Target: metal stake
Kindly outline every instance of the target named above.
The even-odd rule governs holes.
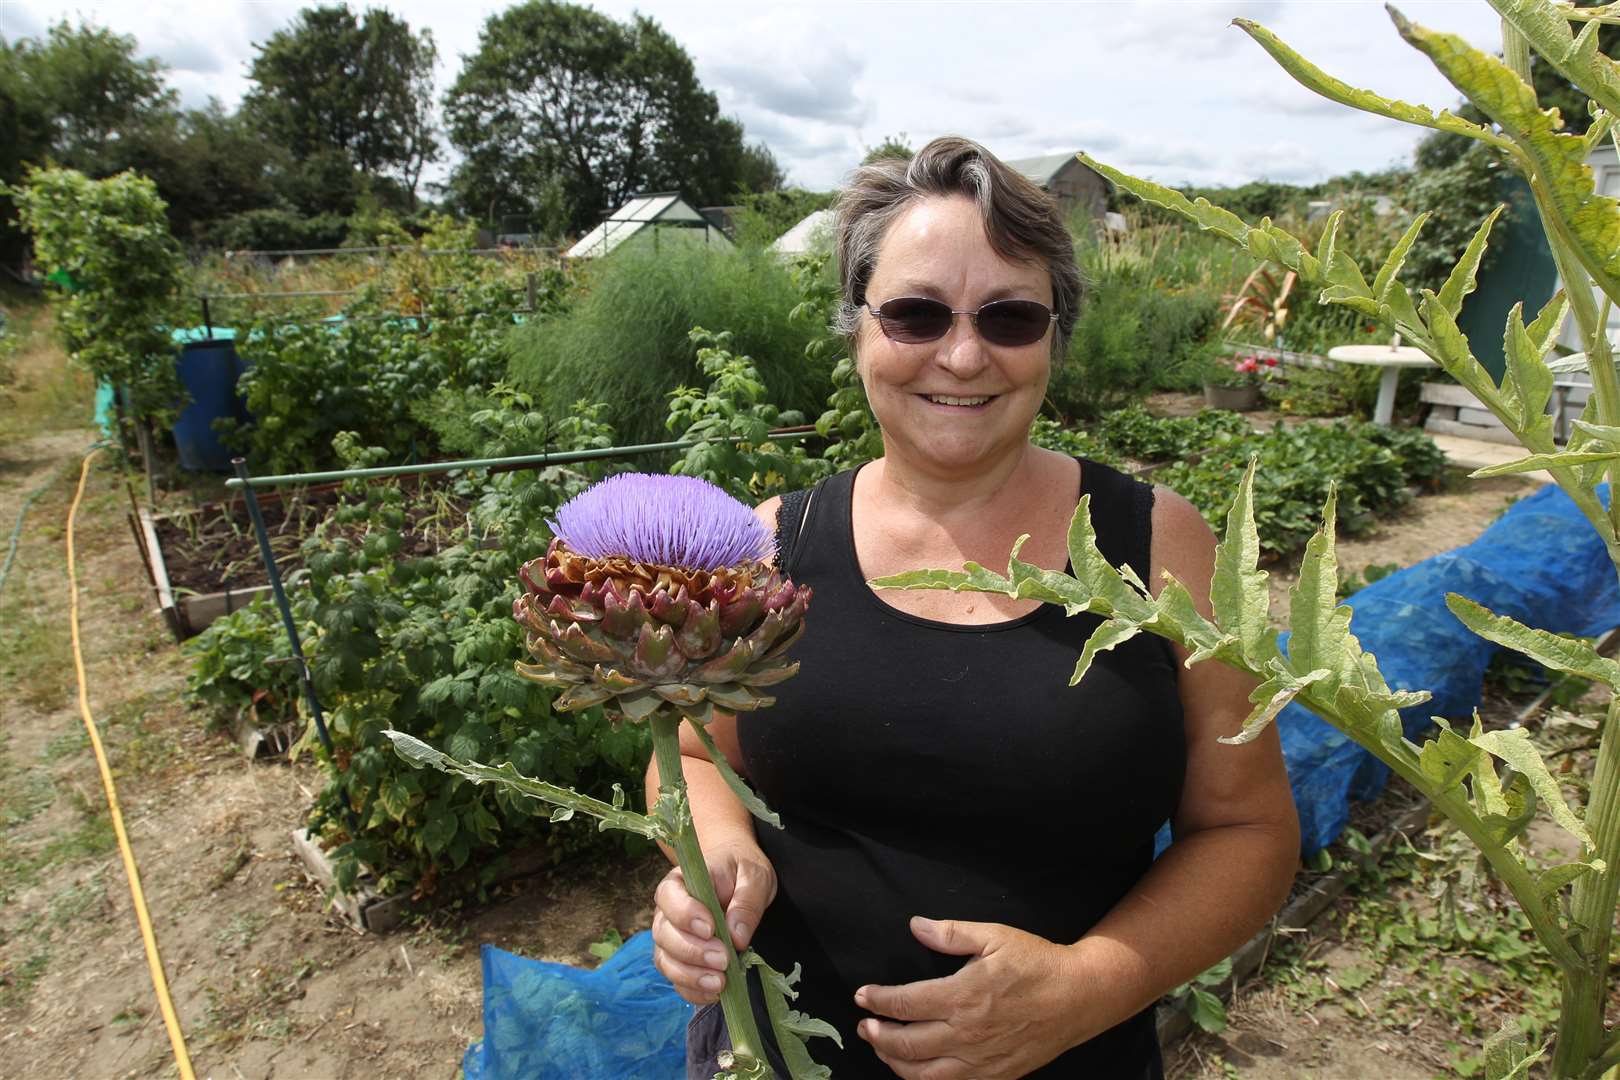
[[[306,702],[311,711],[319,738],[328,755],[329,762],[333,760],[334,749],[314,686],[272,549],[255,491],[248,481],[248,472],[244,457],[234,457],[232,463],[244,491],[249,513],[272,590],[292,652],[291,660],[298,664]]]

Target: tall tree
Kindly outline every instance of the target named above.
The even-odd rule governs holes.
[[[413,33],[405,21],[383,9],[369,9],[359,18],[345,6],[319,6],[302,10],[291,24],[260,45],[248,73],[256,85],[244,98],[243,110],[260,130],[300,161],[346,158],[366,178],[388,177],[399,182],[412,203],[424,164],[437,159],[438,148],[433,119],[432,72],[438,54],[430,32]],[[339,209],[332,206],[310,206],[310,211]]]
[[[561,191],[561,221],[540,226],[581,232],[638,190],[679,189],[698,204],[725,202],[742,182],[755,183],[769,178],[759,155],[744,145],[741,124],[720,115],[715,96],[700,85],[689,55],[655,21],[640,15],[623,24],[583,6],[551,0],[527,0],[485,20],[477,52],[468,58],[445,100],[448,136],[467,159],[452,178],[451,189],[468,210],[518,203],[539,217],[541,195]]]
[[[99,177],[127,168],[130,148],[149,133],[175,120],[175,94],[166,84],[166,68],[157,58],[137,58],[135,38],[92,26],[73,26],[64,20],[50,27],[42,39],[25,38],[10,44],[0,38],[0,185],[19,185],[28,165],[43,165],[48,159]],[[0,261],[11,266],[19,261],[27,242],[16,226],[16,212],[11,198],[0,194]]]

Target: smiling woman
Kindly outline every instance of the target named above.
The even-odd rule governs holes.
[[[971,141],[949,137],[927,145],[910,161],[883,160],[856,171],[839,205],[840,319],[884,438],[882,458],[755,510],[777,532],[779,568],[816,590],[818,615],[797,647],[802,666],[768,712],[714,719],[710,731],[784,823],[758,835],[697,741],[683,747],[693,812],[734,939],[804,962],[799,1007],[833,1022],[846,1037],[843,1053],[817,1053],[838,1078],[1160,1077],[1151,1005],[1162,993],[1218,960],[1265,922],[1287,890],[1297,854],[1297,826],[1275,735],[1241,747],[1216,746],[1215,737],[1238,732],[1250,684],[1226,668],[1180,669],[1185,657],[1146,637],[1101,653],[1077,686],[1065,683],[1098,619],[1025,600],[937,591],[875,593],[869,579],[918,567],[1000,559],[1026,529],[1021,558],[1055,571],[1067,563],[1067,525],[1081,497],[1088,497],[1101,553],[1151,583],[1173,570],[1207,612],[1214,537],[1186,501],[1100,465],[1034,448],[1028,433],[1076,315],[1081,290],[1070,239],[1048,198]],[[657,889],[654,933],[659,967],[689,1001],[712,1003],[721,949],[677,870]],[[700,1011],[688,1036],[689,1076],[709,1078],[727,1037],[718,1011]],[[1153,834],[1169,819],[1177,842],[1155,862]],[[1055,822],[1088,820],[1083,844]]]

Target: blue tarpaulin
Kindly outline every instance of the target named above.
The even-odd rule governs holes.
[[[1590,637],[1620,625],[1620,588],[1603,543],[1570,498],[1552,484],[1513,505],[1472,544],[1434,557],[1381,579],[1345,600],[1354,612],[1350,629],[1373,655],[1391,688],[1431,691],[1433,700],[1402,711],[1407,737],[1415,737],[1431,725],[1433,715],[1463,721],[1480,703],[1484,670],[1498,647],[1470,632],[1445,606],[1446,593],[1455,592],[1535,628]],[[1348,821],[1349,801],[1374,798],[1388,780],[1388,767],[1301,705],[1290,704],[1277,719],[1301,823],[1303,852],[1309,855],[1335,840]],[[1607,503],[1607,484],[1599,492]]]
[[[484,1037],[467,1050],[462,1065],[467,1080],[680,1080],[685,1076],[685,1027],[693,1011],[653,966],[651,934],[636,933],[595,971],[526,959],[486,944],[482,947]]]

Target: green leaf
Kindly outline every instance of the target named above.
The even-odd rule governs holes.
[[[1224,1005],[1216,995],[1195,986],[1190,988],[1189,1014],[1194,1023],[1203,1031],[1213,1034],[1224,1031],[1227,1026],[1227,1015]]]
[[[1097,654],[1110,650],[1136,636],[1141,630],[1141,626],[1133,622],[1116,619],[1109,619],[1100,624],[1087,639],[1068,685],[1077,685],[1088,671]]]
[[[1235,637],[1240,644],[1243,657],[1253,665],[1261,661],[1269,620],[1269,593],[1266,585],[1267,573],[1257,569],[1260,547],[1253,509],[1253,483],[1259,457],[1257,453],[1250,460],[1226,517],[1225,534],[1216,549],[1215,568],[1210,587],[1210,596],[1215,622],[1224,633]]]
[[[1420,308],[1427,325],[1427,341],[1425,352],[1441,366],[1443,370],[1472,392],[1477,399],[1501,415],[1500,399],[1495,381],[1474,356],[1466,337],[1457,326],[1455,318],[1435,294],[1426,290]]]
[[[779,829],[783,827],[779,816],[770,809],[735,771],[707,731],[704,725],[688,718],[690,726],[706,749],[711,760],[724,781],[748,811],[756,818]]]
[[[1544,219],[1571,248],[1605,294],[1620,297],[1620,202],[1596,192],[1592,171],[1585,163],[1586,152],[1583,138],[1559,131],[1563,123],[1557,112],[1541,109],[1531,88],[1504,62],[1472,47],[1456,35],[1429,30],[1411,22],[1392,9],[1390,14],[1403,38],[1426,55],[1449,81],[1498,126],[1516,147],[1521,171],[1529,177],[1538,202],[1554,211]]]
[[[1426,211],[1419,214],[1394,246],[1384,264],[1377,272],[1370,291],[1380,304],[1387,304],[1394,289],[1399,288],[1398,274],[1412,246],[1431,215]]]
[[[843,1044],[838,1032],[830,1025],[790,1009],[787,1002],[797,996],[792,987],[800,978],[800,969],[798,964],[785,976],[765,962],[757,953],[750,949],[740,958],[745,970],[749,967],[758,967],[767,1013],[784,1063],[789,1069],[789,1080],[830,1080],[831,1073],[829,1069],[814,1062],[805,1045],[805,1038],[811,1036],[829,1037],[842,1049]]]
[[[1455,318],[1460,312],[1464,298],[1474,291],[1478,268],[1486,251],[1489,235],[1494,225],[1506,208],[1504,204],[1499,204],[1487,217],[1474,234],[1461,257],[1453,268],[1437,296],[1437,300]]]
[[[1512,766],[1517,773],[1526,779],[1553,819],[1563,828],[1587,847],[1592,847],[1592,839],[1585,826],[1565,800],[1558,783],[1547,768],[1537,749],[1530,741],[1529,732],[1522,728],[1496,730],[1473,736],[1471,742]]]
[[[1536,877],[1538,891],[1545,901],[1554,901],[1557,895],[1563,888],[1586,874],[1594,872],[1602,872],[1606,866],[1603,860],[1575,861],[1555,865],[1540,872]]]
[[[1290,588],[1290,620],[1291,634],[1288,645],[1289,665],[1295,672],[1307,672],[1322,668],[1339,675],[1346,667],[1350,656],[1348,649],[1351,609],[1337,603],[1338,576],[1334,544],[1338,492],[1333,485],[1323,512],[1322,526],[1307,543],[1297,582]]]
[[[1596,33],[1597,23],[1590,23],[1579,37],[1571,28],[1566,8],[1541,0],[1489,0],[1493,8],[1528,41],[1532,48],[1566,80],[1577,86],[1611,114],[1620,114],[1620,65],[1599,51]]]
[[[1512,461],[1475,470],[1469,474],[1471,478],[1483,478],[1542,470],[1569,468],[1594,463],[1611,461],[1620,458],[1620,447],[1613,451],[1593,451],[1587,450],[1532,454]]]
[[[1475,633],[1498,644],[1522,653],[1549,668],[1603,683],[1613,689],[1620,689],[1620,664],[1603,656],[1589,643],[1581,639],[1569,638],[1526,626],[1509,617],[1496,614],[1473,601],[1456,593],[1447,594],[1447,605],[1454,615]]]
[[[1353,87],[1327,74],[1304,59],[1263,26],[1246,19],[1238,18],[1233,21],[1269,52],[1287,72],[1308,89],[1330,100],[1367,112],[1403,122],[1461,135],[1504,148],[1511,144],[1488,128],[1463,119],[1443,110],[1437,113],[1424,107],[1382,97],[1370,91]]]
[[[459,820],[453,812],[439,810],[429,814],[420,831],[421,840],[430,853],[436,855],[443,851],[454,838],[459,829]]]
[[[1271,676],[1259,685],[1250,695],[1250,701],[1256,704],[1255,710],[1245,719],[1240,733],[1234,736],[1221,736],[1218,741],[1230,745],[1241,745],[1252,741],[1258,737],[1284,707],[1310,685],[1330,678],[1333,673],[1325,669],[1317,669],[1297,677],[1282,667],[1280,662],[1274,661]]]
[[[1510,311],[1504,335],[1505,368],[1502,386],[1502,401],[1518,414],[1510,419],[1509,426],[1519,434],[1522,442],[1528,447],[1550,452],[1553,446],[1552,419],[1546,410],[1553,386],[1553,375],[1542,359],[1542,352],[1524,326],[1522,319],[1522,303],[1516,303]]]

